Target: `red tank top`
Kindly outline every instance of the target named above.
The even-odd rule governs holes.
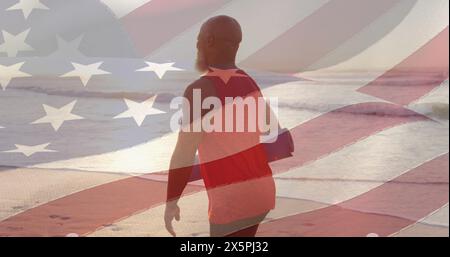
[[[201,174],[207,190],[209,199],[209,217],[211,222],[221,224],[227,223],[261,214],[274,208],[275,202],[275,186],[271,171],[264,148],[260,143],[260,130],[248,131],[248,122],[256,122],[255,127],[258,128],[258,112],[253,113],[244,108],[245,112],[234,111],[234,117],[231,121],[236,124],[238,117],[243,118],[246,130],[237,133],[235,127],[232,133],[228,131],[216,132],[204,132],[198,151]],[[241,97],[244,101],[249,98],[253,98],[258,108],[258,97],[262,97],[259,87],[244,71],[238,70],[236,74],[241,75],[231,77],[226,83],[221,77],[208,74],[204,76],[212,81],[218,98],[224,107],[226,97]],[[230,119],[225,120],[225,108],[222,108],[223,128]]]

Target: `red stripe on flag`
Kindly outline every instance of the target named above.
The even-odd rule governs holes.
[[[80,235],[90,232],[101,226],[105,226],[124,217],[127,217],[140,211],[162,203],[166,197],[166,190],[167,184],[164,182],[158,182],[136,177],[132,177],[105,184],[81,191],[36,207],[12,217],[0,223],[0,236],[64,236],[70,233],[76,233]],[[188,185],[185,194],[187,194],[204,189],[204,187]]]
[[[212,13],[231,0],[173,0],[169,1],[165,0],[153,0],[122,18],[122,21],[126,30],[129,34],[137,50],[141,56],[146,56],[161,46],[169,40],[182,32],[194,24],[201,21],[206,18]]]
[[[340,204],[305,213],[295,215],[269,222],[261,225],[258,234],[260,236],[364,236],[373,233],[383,236],[388,236],[414,223],[434,211],[448,202],[449,198],[449,157],[448,153],[425,163],[414,169],[368,192]]]
[[[0,236],[23,236],[34,235],[61,236],[71,233],[86,234],[98,228],[115,222],[123,218],[165,202],[166,183],[147,180],[133,177],[109,183],[69,195],[25,211],[0,222]],[[328,154],[356,141],[390,127],[410,122],[427,119],[425,117],[403,108],[387,103],[363,103],[341,108],[318,117],[298,126],[292,130],[296,148],[294,157],[277,162],[273,164],[273,171],[277,173],[286,171],[291,168],[299,166]],[[202,190],[203,187],[190,186],[184,194]]]
[[[240,63],[242,67],[280,72],[297,72],[303,70],[346,41],[395,5],[399,1],[389,0],[371,1],[351,0],[343,1],[337,0],[333,0],[323,6],[270,43]]]
[[[371,95],[397,104],[406,105],[419,98],[441,84],[444,80],[448,78],[449,60],[449,31],[448,27],[441,32],[409,57],[381,76],[369,84],[359,89],[359,92]],[[397,78],[397,80],[389,79],[390,78]]]

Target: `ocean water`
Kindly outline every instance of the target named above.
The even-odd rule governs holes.
[[[175,144],[176,134],[170,128],[170,119],[175,110],[169,107],[171,98],[182,94],[185,87],[198,76],[194,71],[174,75],[170,74],[163,80],[144,78],[142,73],[132,79],[128,73],[120,77],[99,76],[92,78],[87,87],[80,86],[79,78],[34,77],[14,80],[5,91],[0,92],[0,138],[0,166],[59,168],[93,171],[139,174],[165,170],[168,166],[169,158]],[[358,92],[357,89],[371,82],[380,73],[374,72],[345,72],[319,75],[311,79],[301,75],[296,77],[284,75],[250,71],[251,76],[257,81],[265,96],[278,98],[278,115],[280,122],[284,127],[291,128],[329,112],[349,105],[368,102],[387,102],[384,100]],[[442,129],[448,128],[448,80],[423,97],[406,107],[443,125]],[[132,118],[113,119],[119,114],[128,109],[123,98],[132,99],[138,103],[156,94],[157,98],[153,107],[163,111],[163,114],[148,116],[140,127]],[[57,132],[48,124],[30,124],[45,115],[43,104],[59,108],[73,101],[77,101],[71,112],[85,118],[81,120],[65,121]],[[390,76],[381,82],[386,86],[403,81],[411,90],[432,83],[443,74],[426,73],[414,75],[399,73],[398,76]],[[48,147],[56,152],[37,153],[28,157],[20,153],[9,153],[4,151],[15,149],[15,144],[28,145],[35,145],[49,143]],[[352,122],[351,115],[372,115],[401,116],[406,115],[395,108],[365,109],[353,109],[348,119],[342,123]],[[131,82],[122,82],[129,77]],[[428,135],[424,135],[425,141]]]

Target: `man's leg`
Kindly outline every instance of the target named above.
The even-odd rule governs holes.
[[[233,233],[226,235],[226,237],[255,237],[257,231],[259,226],[259,224],[256,224],[256,225],[249,227]]]
[[[210,223],[210,237],[221,237],[225,236],[230,237],[253,237],[256,235],[259,225],[264,219],[267,216],[268,212],[257,216],[236,221],[231,223],[225,224],[218,224]]]

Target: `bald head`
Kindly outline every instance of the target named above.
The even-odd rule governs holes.
[[[198,51],[197,58],[197,68],[201,71],[205,71],[210,66],[217,64],[229,65],[234,64],[235,59],[240,43],[242,40],[242,33],[240,25],[234,18],[223,15],[217,16],[208,19],[202,26],[198,37],[197,46]]]
[[[200,32],[201,36],[212,37],[216,38],[218,40],[222,40],[226,41],[230,43],[239,44],[242,40],[242,33],[241,28],[238,22],[234,18],[223,15],[213,17],[208,20],[203,24]]]

